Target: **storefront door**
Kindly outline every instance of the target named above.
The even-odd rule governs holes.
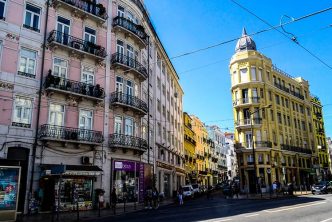
[[[164,174],[164,191],[165,197],[169,197],[170,195],[170,174]]]

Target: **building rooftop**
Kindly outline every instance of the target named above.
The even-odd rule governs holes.
[[[253,39],[249,36],[248,36],[245,28],[244,27],[242,31],[242,35],[241,37],[238,41],[236,45],[235,50],[237,52],[247,50],[257,50],[256,45]]]

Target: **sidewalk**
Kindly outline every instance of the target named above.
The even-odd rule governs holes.
[[[266,193],[258,194],[240,194],[238,198],[234,194],[233,198],[226,197],[229,199],[233,199],[252,200],[272,199],[277,199],[292,198],[300,196],[305,195],[311,194],[311,191],[294,191],[293,195],[291,196],[287,194],[281,194],[283,193],[275,194]]]
[[[99,210],[80,211],[78,217],[77,211],[65,212],[61,212],[60,211],[58,221],[56,213],[53,215],[50,213],[41,213],[34,215],[30,215],[18,216],[17,221],[22,222],[50,222],[54,221],[69,222],[78,221],[77,219],[79,216],[79,221],[87,221],[98,218],[111,217],[115,217],[124,214],[144,210],[144,205],[140,203],[136,205],[132,203],[128,203],[125,205],[122,203],[118,203],[116,208],[116,212],[115,216],[113,210],[109,209],[101,209],[99,217]],[[164,200],[160,203],[160,207],[162,206],[169,205],[174,203],[173,199]]]

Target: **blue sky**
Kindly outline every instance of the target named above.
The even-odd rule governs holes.
[[[242,27],[246,27],[248,34],[268,28],[268,26],[229,0],[145,0],[150,16],[160,38],[170,57],[232,39],[241,35]],[[232,104],[230,90],[229,61],[234,52],[236,41],[209,50],[172,60],[175,67],[180,77],[180,82],[185,93],[184,100],[184,111],[197,115],[204,122],[233,130]],[[321,63],[295,44],[276,31],[269,31],[253,37],[257,45],[257,49],[271,59],[276,66],[295,77],[300,76],[309,81],[311,93],[318,96],[324,106],[323,111],[325,123],[326,136],[332,136],[332,70]],[[286,26],[286,31],[293,33],[301,44],[327,63],[332,67],[332,10],[326,12]],[[270,0],[266,1],[252,0],[248,1],[242,0],[236,0],[241,4],[271,24],[278,25],[282,15],[297,18],[332,6],[332,1]]]

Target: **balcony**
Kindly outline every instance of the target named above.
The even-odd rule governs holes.
[[[111,58],[111,63],[113,67],[120,67],[126,69],[124,70],[129,70],[135,72],[142,81],[146,80],[148,77],[148,75],[146,67],[141,64],[133,58],[130,57],[120,53],[114,53]]]
[[[307,154],[312,154],[312,150],[300,147],[293,146],[285,144],[281,144],[281,150],[283,150],[295,152]]]
[[[322,117],[322,113],[320,112],[316,112],[314,113],[316,117],[316,118],[321,119]]]
[[[148,113],[148,104],[138,98],[130,95],[119,92],[112,92],[110,96],[110,104],[115,107],[117,106],[121,106],[123,107],[132,109],[140,114],[144,116],[145,115]]]
[[[85,83],[71,80],[64,78],[52,75],[50,70],[47,76],[46,76],[44,84],[45,90],[49,93],[60,93],[65,94],[69,96],[73,96],[79,98],[79,101],[83,98],[97,102],[102,102],[104,98],[104,90],[99,84],[95,85]]]
[[[101,46],[94,43],[77,38],[59,31],[53,30],[50,34],[47,40],[49,48],[58,48],[68,50],[71,55],[74,55],[80,58],[89,57],[95,59],[97,63],[101,63],[105,58],[107,55],[105,48]]]
[[[316,132],[319,134],[324,134],[324,129],[323,128],[319,128],[315,130],[317,131]]]
[[[255,148],[272,148],[272,142],[268,141],[255,141]]]
[[[73,15],[77,17],[79,17],[83,19],[90,18],[100,24],[101,24],[105,23],[108,17],[107,11],[105,7],[101,4],[97,4],[92,2],[93,1],[73,0],[53,0],[51,4],[55,7],[62,7],[71,10]]]
[[[134,23],[128,19],[120,16],[118,16],[113,19],[113,26],[116,32],[117,31],[122,31],[126,34],[124,35],[127,36],[131,37],[139,44],[140,48],[145,48],[148,43],[148,37],[145,31],[143,26],[139,25],[138,25]]]
[[[276,82],[274,82],[274,86],[275,86],[283,91],[287,93],[291,93],[290,92],[289,88],[288,88],[281,84]]]
[[[94,145],[99,145],[103,142],[104,138],[102,132],[100,131],[89,130],[83,129],[66,127],[46,124],[45,124],[40,127],[40,129],[38,135],[39,135],[39,139],[45,141],[55,141],[69,143],[83,144]]]
[[[251,120],[248,118],[244,118],[246,119],[239,120],[235,122],[235,126],[238,128],[251,128]],[[262,118],[254,118],[253,117],[252,122],[253,127],[254,127],[261,124],[262,122]]]
[[[148,145],[147,141],[143,139],[138,137],[121,134],[110,134],[108,144],[110,148],[114,150],[118,149],[122,149],[124,153],[128,149],[130,149],[134,151],[134,152],[138,152],[141,154],[142,154],[148,149]]]

